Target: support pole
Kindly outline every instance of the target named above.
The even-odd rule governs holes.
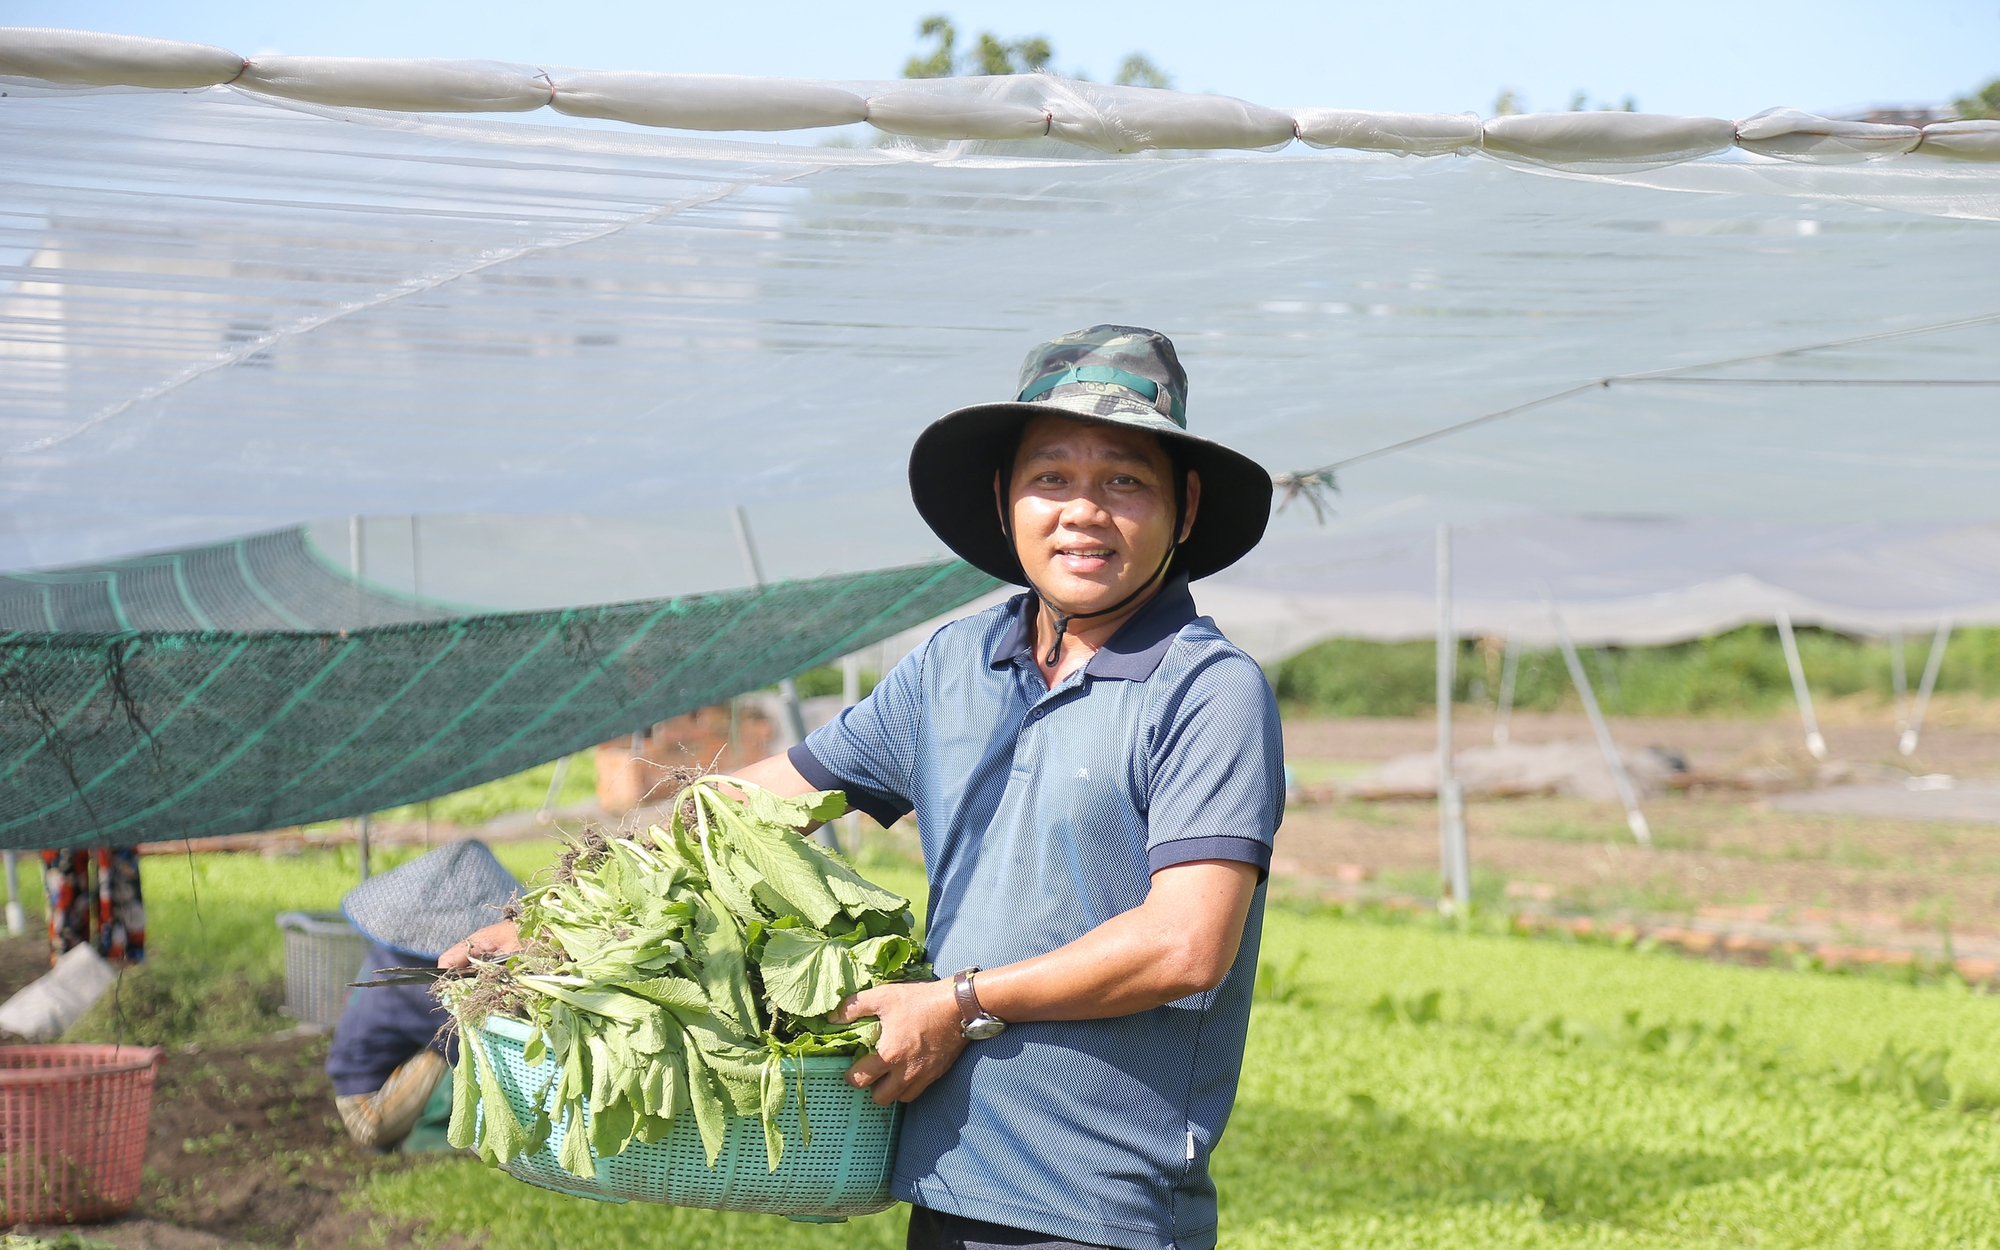
[[[9,849],[4,852],[4,872],[6,879],[7,898],[5,912],[7,931],[10,936],[19,936],[26,932],[25,912],[20,900],[19,871],[19,856],[16,850]]]
[[[1818,726],[1789,614],[1781,609],[1776,616],[1776,622],[1806,737],[1807,750],[1816,760],[1827,759],[1827,747]]]
[[[1509,635],[1505,641],[1504,659],[1498,699],[1497,715],[1493,733],[1494,746],[1507,746],[1509,741],[1511,712],[1513,704],[1518,670],[1519,644],[1515,636]]]
[[[1900,734],[1899,751],[1903,756],[1912,756],[1916,750],[1928,704],[1933,691],[1952,628],[1951,618],[1946,617],[1939,621],[1911,714],[1909,726]]]
[[[349,517],[349,542],[350,570],[355,582],[357,604],[360,597],[360,584],[365,572],[365,536],[363,518],[357,514]],[[357,820],[356,839],[359,879],[364,882],[370,877],[370,849],[371,815],[363,814]],[[357,619],[354,623],[357,627],[361,622]]]
[[[1896,732],[1900,743],[1902,736],[1909,728],[1909,714],[1904,635],[1899,628],[1889,633],[1891,673]]]
[[[765,582],[760,560],[744,508],[735,505],[731,514],[740,552],[752,579],[753,586],[761,589]],[[781,700],[788,727],[795,743],[804,743],[806,732],[795,680],[790,676],[779,681]],[[821,844],[838,850],[838,843],[830,827],[823,825],[815,836]]]
[[[410,514],[410,525],[413,596],[418,598],[422,596],[420,539],[420,523],[418,514]]]
[[[859,653],[851,653],[842,658],[842,708],[854,707],[860,700],[861,657]],[[850,853],[858,853],[861,833],[859,814],[851,811],[841,818],[841,824],[846,837],[846,847]]]
[[[1567,628],[1554,600],[1549,598],[1548,609],[1569,673],[1583,703],[1627,815],[1629,827],[1636,841],[1643,845],[1651,846],[1649,825],[1638,805],[1637,798]]]
[[[1470,877],[1462,791],[1455,776],[1452,735],[1452,714],[1457,644],[1452,613],[1451,527],[1442,523],[1437,526],[1436,568],[1438,614],[1436,668],[1441,883],[1453,906],[1462,910],[1470,904]]]
[[[537,814],[537,823],[544,826],[552,824],[557,800],[566,779],[573,756],[566,755],[557,760],[544,801]]]

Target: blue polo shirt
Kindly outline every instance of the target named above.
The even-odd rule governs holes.
[[[1032,660],[1034,599],[1030,594],[943,628],[893,670],[869,697],[811,735],[790,757],[814,786],[842,791],[883,824],[914,811],[931,880],[926,945],[939,972],[1003,965],[1059,948],[1145,900],[1153,871],[1194,860],[1238,860],[1266,870],[1283,808],[1282,742],[1275,699],[1258,665],[1197,613],[1184,578],[1169,584],[1080,670],[1049,690]],[[997,1038],[970,1044],[954,1067],[908,1107],[894,1177],[895,1196],[925,1207],[1083,1242],[1144,1250],[1205,1250],[1216,1243],[1216,1198],[1207,1165],[1233,1104],[1249,1015],[1266,889],[1259,884],[1236,962],[1217,989],[1133,1015],[1101,1020],[1016,1023]]]

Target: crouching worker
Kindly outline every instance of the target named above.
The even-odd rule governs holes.
[[[447,1041],[441,1033],[449,1018],[425,984],[398,984],[355,988],[338,1025],[326,1061],[341,1119],[356,1145],[372,1150],[442,1148],[442,1126],[449,1119],[450,1083],[445,1078],[456,1058],[455,1039]],[[373,980],[377,969],[430,965],[466,932],[493,923],[519,892],[518,883],[482,843],[468,839],[449,844],[360,885],[343,898],[342,913],[371,944],[356,981]]]

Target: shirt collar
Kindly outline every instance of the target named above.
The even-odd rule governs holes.
[[[1199,617],[1185,573],[1171,577],[1154,598],[1124,624],[1084,667],[1084,675],[1101,679],[1143,681],[1150,679],[1183,626]],[[996,644],[989,664],[997,668],[1020,661],[1033,665],[1034,625],[1038,598],[1031,592],[1015,596],[1008,604],[1008,625]]]

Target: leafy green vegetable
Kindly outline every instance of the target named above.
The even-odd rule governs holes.
[[[559,1162],[576,1176],[593,1176],[595,1161],[665,1137],[678,1115],[691,1114],[713,1168],[732,1115],[760,1119],[770,1168],[778,1168],[786,1142],[787,1062],[797,1071],[806,1056],[864,1054],[879,1038],[879,1025],[867,1020],[842,1030],[825,1019],[848,995],[877,984],[929,978],[907,900],[868,881],[840,858],[800,836],[809,825],[841,815],[845,799],[835,791],[787,799],[733,777],[703,777],[682,791],[669,826],[627,838],[590,835],[566,856],[554,879],[527,895],[520,916],[521,951],[498,960],[476,961],[470,978],[440,980],[438,992],[462,1030],[449,1139],[497,1165],[542,1146],[553,1127],[547,1114],[524,1128],[508,1105],[476,1026],[496,1012],[524,1020],[538,1030],[522,1056],[532,1069],[550,1065],[545,1086],[566,1129]],[[809,1123],[800,1083],[797,1132],[808,1140]]]

